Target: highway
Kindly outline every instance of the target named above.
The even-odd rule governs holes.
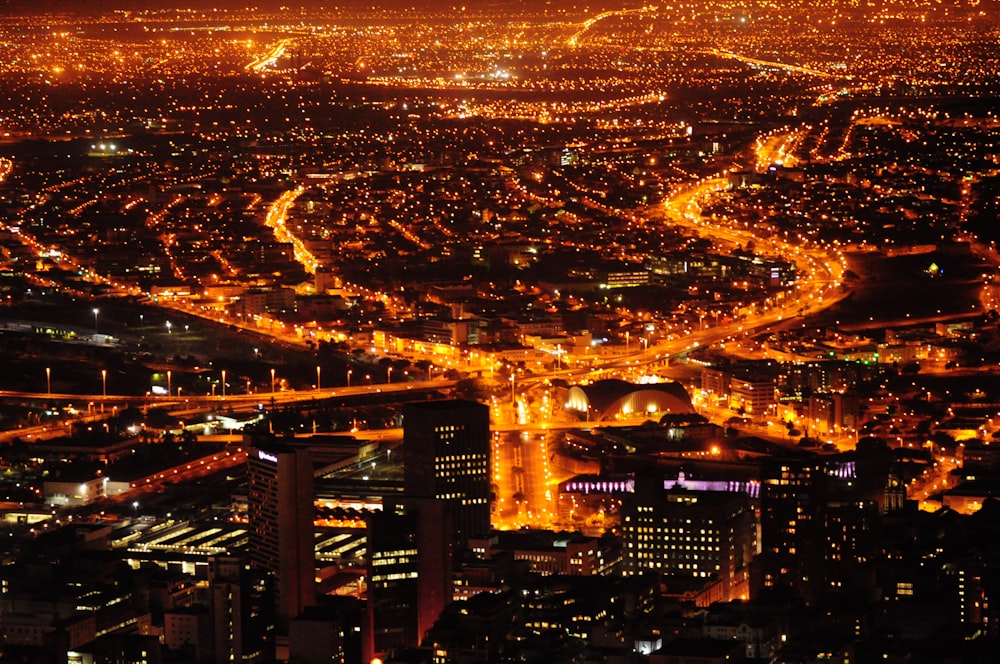
[[[236,407],[271,402],[284,404],[335,397],[344,397],[386,392],[399,392],[430,389],[447,389],[455,386],[457,381],[442,379],[373,384],[345,387],[267,392],[265,391],[248,394],[208,395],[193,395],[185,394],[181,397],[174,395],[167,396],[60,393],[0,390],[0,400],[15,398],[19,399],[48,400],[59,402],[79,402],[83,400],[97,404],[104,403],[108,405],[161,407],[169,409],[174,406],[183,405]]]
[[[592,26],[601,21],[616,16],[623,16],[636,13],[640,14],[655,11],[656,7],[642,7],[640,8],[605,11],[584,21],[580,29],[567,39],[566,44],[571,47],[578,45],[579,41]]]
[[[98,421],[110,415],[113,409],[130,407],[145,408],[164,408],[174,416],[183,417],[213,409],[252,410],[263,404],[289,404],[333,398],[353,397],[381,393],[400,393],[412,391],[447,389],[454,387],[457,381],[442,379],[423,381],[405,382],[293,391],[264,392],[221,396],[199,395],[169,396],[145,396],[31,392],[0,390],[0,401],[11,399],[43,401],[74,404],[105,404],[105,413],[83,413],[77,418],[68,418],[65,424],[52,423],[0,432],[0,443],[5,443],[17,438],[33,441],[55,438],[67,435],[67,427],[73,421]]]
[[[259,73],[274,65],[279,58],[283,56],[288,46],[292,43],[293,39],[283,39],[276,44],[265,54],[257,58],[245,66],[245,70]]]
[[[674,339],[669,339],[644,348],[641,355],[598,360],[585,368],[549,372],[518,380],[523,389],[550,378],[580,379],[589,375],[661,363],[666,358],[764,329],[794,317],[820,311],[847,297],[849,293],[840,289],[846,267],[845,257],[839,252],[793,244],[773,238],[757,237],[749,230],[738,229],[726,224],[699,218],[697,202],[721,190],[727,182],[721,178],[709,178],[678,192],[664,205],[663,210],[649,212],[648,219],[661,223],[686,226],[706,237],[743,245],[750,241],[755,242],[759,252],[772,254],[794,262],[799,270],[793,297],[786,297],[783,304],[749,306],[751,314],[731,322],[694,331]]]
[[[837,78],[836,74],[808,67],[774,61],[764,60],[741,55],[731,51],[713,48],[703,51],[717,56],[735,60],[757,67],[763,67],[777,69],[820,77],[827,78]]]

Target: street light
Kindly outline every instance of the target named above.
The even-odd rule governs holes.
[[[349,388],[351,385],[352,368],[351,370],[350,367],[347,371],[347,387]]]
[[[388,365],[387,370],[387,383],[391,383],[391,379],[392,367]]]
[[[316,367],[316,374],[317,380],[316,385],[316,389],[319,390],[321,389],[321,368],[318,364]]]
[[[51,368],[46,367],[45,372],[46,370],[47,392],[48,396],[51,396]]]
[[[169,369],[167,372],[167,395],[168,397],[172,396],[172,383],[171,385],[172,377],[172,373]]]
[[[275,368],[272,367],[270,370],[271,380],[271,389],[272,395],[275,391]]]
[[[221,390],[223,400],[226,396],[226,370],[223,369],[221,372]]]
[[[94,328],[95,326],[95,332],[97,331],[98,327],[98,319],[99,309],[95,307],[92,311],[93,311],[94,319],[95,323]]]
[[[106,400],[107,393],[106,384],[107,373],[106,369],[102,369],[101,373],[102,377],[102,395],[104,399],[101,404],[101,412],[104,413],[104,400]]]
[[[515,401],[515,374],[512,372],[510,376],[511,386],[511,398],[513,404]]]

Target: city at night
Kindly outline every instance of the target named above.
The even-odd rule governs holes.
[[[993,664],[1000,662],[1000,29],[997,0],[767,0],[589,4],[555,0],[367,2],[192,0],[5,0],[0,18],[0,663],[51,664]]]

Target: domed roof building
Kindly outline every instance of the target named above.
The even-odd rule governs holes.
[[[617,379],[606,379],[586,385],[570,387],[567,397],[566,409],[578,412],[589,421],[600,421],[634,417],[642,415],[689,413],[694,412],[690,397],[685,388],[676,382],[645,384],[635,384]]]

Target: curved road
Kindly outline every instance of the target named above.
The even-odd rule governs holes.
[[[590,367],[561,370],[517,379],[517,386],[522,391],[552,378],[561,378],[571,382],[644,366],[662,364],[666,358],[775,325],[791,318],[822,310],[847,297],[849,292],[841,289],[847,261],[839,249],[828,249],[804,242],[792,243],[774,236],[764,237],[754,235],[750,228],[738,228],[734,221],[701,218],[700,203],[728,186],[728,180],[720,176],[700,180],[678,190],[657,210],[650,210],[644,215],[647,222],[685,226],[708,238],[744,245],[753,240],[760,253],[777,256],[795,263],[798,272],[795,286],[778,306],[752,306],[750,315],[734,321],[700,330],[644,348],[638,357],[626,356],[596,362]],[[500,484],[498,494],[509,498],[516,493],[524,496],[523,504],[514,512],[498,510],[495,517],[498,527],[519,527],[525,525],[552,528],[556,505],[553,487],[561,478],[551,476],[549,461],[550,452],[536,434],[546,430],[596,426],[591,423],[577,423],[565,426],[553,424],[530,425],[520,424],[495,429],[522,431],[520,444],[503,445],[494,437],[494,481]],[[789,144],[798,141],[797,131],[781,135],[770,135],[759,142],[754,157],[767,165],[779,154],[787,154]],[[536,480],[537,472],[531,475],[505,472],[514,467],[544,469],[545,480]]]

